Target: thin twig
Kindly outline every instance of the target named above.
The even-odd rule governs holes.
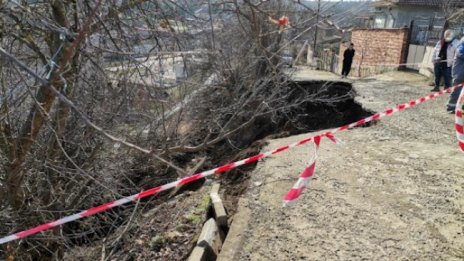
[[[54,95],[69,107],[73,109],[87,125],[91,127],[101,134],[105,137],[115,142],[122,144],[127,147],[133,149],[137,150],[146,154],[150,154],[156,159],[171,167],[175,169],[179,172],[185,175],[185,171],[179,167],[178,167],[169,161],[157,155],[151,150],[143,148],[130,142],[125,141],[125,139],[119,138],[112,135],[107,132],[102,128],[95,124],[75,106],[73,102],[71,101],[54,87],[51,83],[37,74],[31,69],[26,65],[15,57],[0,47],[0,54],[15,63],[19,67],[24,70],[39,81],[46,87],[47,87],[52,91]]]
[[[112,249],[106,258],[104,258],[104,253],[102,253],[102,259],[100,260],[108,260],[114,252],[115,248],[116,249],[115,245],[121,240],[122,236],[126,233],[130,226],[137,212],[136,210],[137,210],[140,203],[140,200],[138,200],[137,199],[136,204],[128,221],[125,227],[118,237],[115,239],[111,245]],[[104,246],[103,247],[104,249]]]

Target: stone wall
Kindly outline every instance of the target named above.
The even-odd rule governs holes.
[[[396,70],[400,67],[399,64],[406,63],[408,46],[408,28],[401,28],[399,29],[354,29],[352,32],[352,36],[351,41],[354,45],[356,52],[353,60],[352,69],[350,75],[360,77],[369,76],[387,71]],[[340,73],[343,57],[343,53],[346,49],[346,43],[342,43],[340,47],[340,54],[339,71]]]

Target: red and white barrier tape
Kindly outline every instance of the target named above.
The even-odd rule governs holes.
[[[403,104],[401,104],[393,108],[388,109],[383,112],[375,114],[371,116],[353,123],[340,127],[332,131],[327,132],[322,135],[328,138],[337,143],[337,142],[333,136],[336,132],[342,131],[351,128],[385,117],[414,106],[418,104],[422,103],[428,100],[433,99],[445,93],[450,93],[454,90],[464,85],[460,84],[455,86],[448,88],[446,90],[433,93],[415,100],[413,100]],[[285,196],[283,202],[283,206],[290,206],[302,193],[305,187],[306,187],[304,183],[308,181],[302,181],[302,176],[312,176],[314,172],[314,167],[309,175],[306,170],[301,174],[300,178],[294,186]],[[459,144],[464,152],[464,125],[462,121],[462,116],[462,112],[459,114],[461,117],[458,117],[458,114],[459,110],[456,110],[456,128],[458,135]],[[458,119],[460,120],[459,125],[458,124]]]
[[[261,153],[245,159],[224,165],[214,169],[203,172],[163,185],[146,190],[131,196],[126,197],[109,203],[103,204],[57,220],[1,238],[0,239],[0,245],[5,243],[47,230],[76,220],[102,212],[115,207],[139,200],[146,197],[154,195],[159,193],[200,179],[215,174],[219,174],[246,164],[250,164],[259,160],[301,145],[314,141],[319,142],[321,138],[325,137],[335,142],[337,141],[333,135],[338,132],[346,130],[381,118],[406,109],[415,105],[437,97],[445,93],[449,93],[464,84],[460,84],[449,88],[444,91],[440,91],[395,107],[350,124],[331,130],[322,134],[310,137],[304,139],[289,145],[283,146],[274,150],[265,153]],[[314,172],[314,168],[309,167],[306,171],[302,173],[303,178],[310,178]],[[300,192],[296,197],[293,197],[285,203],[289,204],[298,198]],[[302,187],[301,193],[305,187]]]
[[[455,110],[455,126],[458,144],[461,151],[464,152],[464,122],[463,117],[464,97],[464,88],[462,88],[457,104]]]
[[[314,136],[315,152],[314,160],[310,161],[312,163],[307,166],[301,174],[299,178],[290,191],[285,195],[284,200],[283,207],[291,206],[299,196],[303,193],[304,189],[308,186],[310,180],[313,176],[315,172],[316,162],[318,155],[318,151],[320,146],[321,136]],[[332,135],[332,134],[326,133],[324,136],[336,144],[340,144],[343,143]]]
[[[321,137],[316,137],[314,138],[315,150],[315,154],[314,159],[313,159],[311,164],[305,168],[303,172],[301,173],[299,178],[290,191],[286,194],[284,198],[284,202],[283,206],[285,207],[290,206],[291,203],[302,194],[304,190],[308,185],[310,180],[313,176],[315,171],[317,157],[318,155],[318,151],[320,144]]]
[[[388,63],[370,64],[361,64],[357,63],[353,65],[356,67],[362,66],[369,67],[375,67],[380,66],[391,67],[410,66],[414,66],[418,65],[419,66],[424,65],[424,67],[426,67],[431,64],[433,66],[434,64],[431,60],[430,63],[425,63],[421,62],[415,63],[397,63],[399,64],[393,63]],[[444,63],[449,61],[447,60],[439,60],[434,63]]]

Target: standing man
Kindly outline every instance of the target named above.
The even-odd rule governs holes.
[[[454,85],[460,84],[464,82],[464,40],[463,42],[461,38],[461,42],[458,45],[456,51],[455,57],[452,70],[453,84]],[[460,87],[454,90],[451,94],[447,105],[447,111],[450,113],[455,113],[456,105],[462,89],[464,88]]]
[[[342,77],[340,78],[346,78],[350,71],[354,55],[355,55],[354,44],[352,43],[350,43],[349,47],[344,51],[344,55],[342,71]]]
[[[435,92],[439,91],[440,82],[442,77],[444,78],[445,89],[451,87],[451,73],[453,61],[455,54],[457,46],[460,42],[454,38],[453,31],[451,30],[446,30],[443,39],[438,41],[433,51],[432,58],[434,65],[435,83],[435,87],[431,91]]]

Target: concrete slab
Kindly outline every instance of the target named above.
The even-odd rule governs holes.
[[[202,247],[209,248],[217,255],[221,249],[222,245],[222,242],[219,230],[215,220],[211,218],[207,221],[206,221],[204,225],[201,233],[198,240],[197,245],[198,246]]]
[[[216,254],[210,249],[206,247],[196,246],[192,252],[188,259],[188,261],[212,261],[216,260]]]
[[[220,199],[219,192],[220,185],[221,184],[217,183],[212,185],[212,189],[210,193],[210,196],[212,203],[213,210],[216,222],[219,227],[223,227],[224,228],[228,227],[227,220],[228,222],[228,217],[221,198]]]
[[[233,216],[233,220],[226,239],[218,256],[217,261],[223,261],[238,260],[236,255],[240,252],[244,239],[246,229],[247,231],[251,211],[248,205],[248,198],[240,198],[238,203],[237,214]]]

